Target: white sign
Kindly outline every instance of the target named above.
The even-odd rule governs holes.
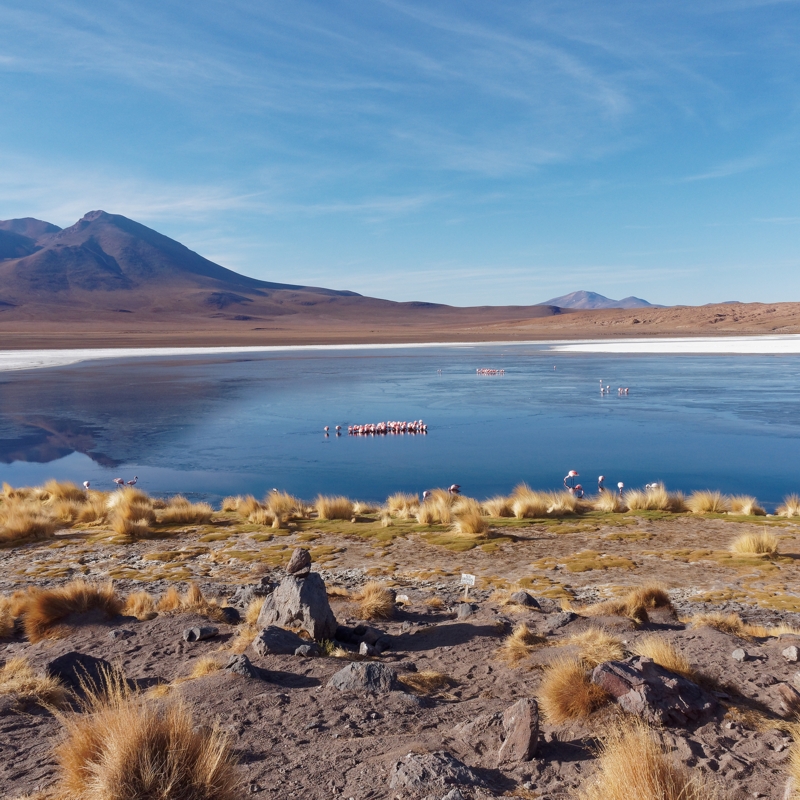
[[[469,574],[462,574],[460,584],[467,586],[474,586],[476,581],[475,575]]]

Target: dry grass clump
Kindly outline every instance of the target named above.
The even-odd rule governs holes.
[[[189,710],[178,702],[163,703],[131,694],[120,678],[103,691],[89,692],[84,712],[61,717],[65,730],[65,739],[55,750],[60,769],[57,793],[73,800],[136,800],[140,798],[158,798],[162,800],[239,800],[241,790],[230,745],[220,729],[197,725]]]
[[[7,660],[0,670],[0,695],[14,695],[19,703],[34,702],[44,706],[58,707],[65,704],[68,694],[65,688],[58,679],[51,676],[37,674],[26,658],[22,657],[15,657]]]
[[[399,675],[398,681],[414,692],[422,695],[437,693],[445,690],[457,683],[448,675],[431,670],[424,670],[416,673],[406,673]]]
[[[626,597],[626,602],[632,606],[642,606],[646,609],[666,608],[673,609],[672,603],[667,590],[657,584],[646,584],[646,585],[632,589]]]
[[[386,499],[386,509],[390,515],[403,519],[408,519],[415,515],[420,505],[419,499],[416,494],[404,493],[394,493]]]
[[[604,491],[591,501],[594,510],[607,513],[617,513],[625,510],[626,505],[616,492],[609,491]]]
[[[237,498],[238,502],[235,511],[241,516],[246,519],[258,509],[262,508],[261,504],[251,495],[247,495]]]
[[[83,502],[86,497],[85,491],[72,482],[61,482],[53,479],[46,482],[39,491],[40,498],[44,501],[50,500],[54,501],[63,500],[67,500],[79,502]]]
[[[87,494],[86,499],[81,508],[77,520],[80,523],[96,523],[105,521],[108,509],[108,493],[91,490]]]
[[[596,709],[607,701],[608,696],[600,687],[591,683],[585,665],[577,659],[564,658],[555,661],[545,670],[539,691],[538,700],[541,708],[548,722],[557,725],[570,720],[588,717]]]
[[[170,499],[166,507],[160,515],[160,522],[167,525],[180,524],[207,524],[211,519],[214,510],[211,505],[204,502],[192,503],[182,495],[176,495]]]
[[[470,504],[462,504],[458,510],[453,525],[453,530],[460,535],[467,536],[484,536],[489,530],[489,526],[486,520],[483,516],[479,505],[476,501],[472,500]]]
[[[247,517],[248,522],[255,524],[264,526],[268,525],[274,528],[279,528],[281,520],[279,516],[273,513],[270,509],[260,506],[254,509]]]
[[[514,628],[512,632],[504,640],[498,652],[498,656],[511,666],[515,666],[518,662],[527,657],[534,647],[545,642],[545,638],[540,636],[529,629],[525,623],[521,623]]]
[[[655,732],[640,720],[627,720],[607,730],[601,742],[597,759],[597,768],[593,778],[579,794],[579,800],[713,800],[718,796],[715,787],[703,779],[700,774],[675,761],[662,747]]]
[[[221,669],[221,665],[215,656],[203,656],[194,663],[190,675],[190,679],[197,679],[215,673]]]
[[[391,619],[394,613],[395,606],[393,593],[379,582],[371,581],[364,586],[355,596],[361,618],[366,619]]]
[[[237,654],[244,653],[259,632],[259,628],[257,623],[266,598],[254,598],[248,605],[244,615],[244,622],[238,626],[236,636],[231,645],[230,650]]]
[[[171,586],[159,600],[156,606],[157,611],[166,613],[175,612],[192,612],[213,619],[224,621],[220,607],[216,601],[205,598],[200,589],[195,583],[191,582],[182,596],[175,587]]]
[[[718,491],[704,490],[693,492],[686,502],[687,509],[693,513],[728,513],[731,509],[730,498]]]
[[[273,491],[264,498],[264,504],[275,517],[279,517],[283,519],[303,518],[305,515],[305,505],[301,500],[285,492],[277,492]]]
[[[747,637],[746,625],[737,614],[733,613],[725,614],[721,612],[712,612],[708,613],[703,613],[693,616],[690,621],[693,628],[703,627],[710,627],[725,633],[740,637]]]
[[[621,640],[601,628],[591,627],[570,637],[563,643],[578,647],[578,659],[589,669],[607,661],[621,660],[625,654]]]
[[[654,487],[644,490],[631,490],[625,493],[623,500],[629,510],[658,510],[676,513],[686,511],[686,500],[681,492],[668,492],[663,485],[659,484]]]
[[[241,494],[236,496],[228,496],[224,498],[221,503],[220,510],[222,512],[235,512],[237,511],[242,500]]]
[[[117,595],[111,582],[102,585],[94,584],[78,579],[54,589],[38,591],[31,593],[24,607],[22,615],[23,628],[30,642],[36,642],[53,635],[58,625],[72,614],[82,614],[96,610],[101,612],[108,618],[119,615],[124,605]]]
[[[111,513],[111,527],[118,534],[135,538],[146,536],[157,520],[153,506],[153,500],[145,493],[133,487],[126,487],[110,494],[107,501],[107,505]]]
[[[353,505],[354,514],[359,515],[375,514],[380,511],[379,507],[371,503],[360,501],[356,501]]]
[[[636,655],[649,658],[664,668],[690,679],[694,680],[697,675],[686,658],[675,646],[670,640],[657,634],[647,634],[636,641],[630,650]]]
[[[416,512],[415,516],[419,524],[424,525],[430,525],[437,524],[439,520],[436,507],[431,503],[423,503]]]
[[[791,494],[783,498],[783,503],[777,508],[777,515],[787,517],[791,517],[800,516],[800,495],[796,494]]]
[[[751,516],[753,515],[764,516],[766,513],[763,507],[761,507],[755,497],[744,495],[736,495],[729,498],[731,513]]]
[[[513,491],[510,498],[512,513],[517,519],[542,517],[546,516],[551,505],[548,493],[535,491],[525,484],[519,484]]]
[[[32,539],[41,539],[51,537],[59,527],[58,522],[51,516],[43,511],[39,505],[33,502],[24,500],[12,501],[7,500],[0,507],[0,543],[7,543]]]
[[[339,519],[350,520],[353,515],[353,504],[351,500],[342,496],[326,496],[320,495],[316,498],[315,505],[319,520],[334,520]]]
[[[127,596],[122,613],[129,616],[133,616],[140,620],[148,620],[153,618],[157,615],[155,598],[146,591],[137,591]]]
[[[581,608],[574,609],[579,613],[585,616],[620,616],[629,618],[640,624],[646,623],[649,619],[648,611],[657,608],[673,608],[667,591],[658,585],[646,585],[648,586],[633,588],[624,598],[609,599]]]
[[[738,555],[765,555],[772,556],[778,554],[778,539],[774,534],[768,531],[762,531],[747,533],[740,535],[731,543],[730,548],[731,552]]]
[[[498,495],[483,501],[482,506],[488,516],[496,518],[505,518],[514,516],[511,500],[507,496]]]
[[[15,626],[15,619],[16,615],[13,612],[13,606],[11,598],[4,595],[0,597],[0,638],[9,636],[13,633]]]

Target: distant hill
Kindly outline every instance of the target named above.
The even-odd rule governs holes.
[[[615,309],[650,308],[663,308],[664,306],[652,304],[645,300],[632,296],[619,300],[614,300],[594,292],[581,290],[546,301],[543,305],[580,310]]]

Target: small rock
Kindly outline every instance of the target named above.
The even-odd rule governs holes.
[[[546,618],[547,627],[551,630],[555,630],[568,624],[576,618],[576,616],[573,612],[567,611],[563,611],[553,614],[549,614]]]
[[[328,601],[325,584],[320,575],[312,572],[305,577],[294,575],[287,575],[281,582],[275,591],[266,598],[258,619],[257,624],[262,627],[274,625],[282,626],[297,625],[309,633],[312,639],[316,641],[333,638],[337,630],[337,623]]]
[[[535,608],[540,608],[539,604],[534,597],[524,591],[518,591],[511,594],[509,599],[513,603],[524,607]]]
[[[522,698],[511,706],[504,712],[502,720],[505,733],[505,739],[499,751],[498,756],[499,763],[517,763],[530,760],[535,753],[538,745],[539,725],[538,705],[535,700]]]
[[[359,654],[362,656],[375,656],[380,655],[375,647],[375,646],[369,644],[365,641],[362,641],[359,647]]]
[[[800,689],[800,672],[795,672],[793,676],[792,677],[792,682],[794,685],[794,687]]]
[[[234,674],[250,679],[254,679],[263,680],[262,670],[254,666],[245,654],[231,656],[225,668],[225,671]]]
[[[456,615],[458,620],[463,620],[469,618],[474,612],[472,604],[468,603],[460,603],[457,607]]]
[[[276,626],[268,626],[257,635],[252,644],[253,649],[259,656],[274,655],[290,655],[295,653],[298,648],[310,643],[295,633]]]
[[[107,682],[107,677],[115,674],[115,669],[109,661],[89,655],[73,651],[56,658],[45,665],[45,670],[47,674],[58,679],[70,689],[77,692],[82,692],[84,687],[101,689],[105,687]]]
[[[395,602],[402,605],[406,605],[410,603],[409,596],[404,594],[400,594],[396,596]]]
[[[394,669],[385,664],[374,662],[352,662],[334,674],[328,682],[328,687],[334,688],[340,691],[366,692],[375,693],[386,693],[397,687],[397,674]]]
[[[454,788],[441,798],[444,800],[465,800],[464,796],[458,788]]]
[[[133,636],[134,632],[130,630],[126,629],[114,629],[109,632],[109,636],[112,640],[123,639],[121,640],[127,639]]]
[[[448,753],[443,751],[422,754],[409,753],[406,757],[395,763],[390,776],[390,788],[406,788],[416,790],[437,786],[485,786],[484,781],[471,769]]]
[[[795,663],[799,660],[800,656],[800,652],[796,646],[793,645],[786,648],[782,651],[782,655],[786,660],[786,661],[791,663]]]
[[[304,548],[296,548],[293,553],[285,570],[290,574],[299,577],[307,576],[310,572],[312,560],[309,551]]]
[[[738,648],[731,653],[731,657],[737,662],[741,663],[747,660],[748,655],[744,649]]]
[[[197,626],[184,630],[182,635],[184,640],[191,643],[215,637],[218,633],[218,629],[212,626]]]
[[[241,620],[241,616],[238,610],[231,606],[224,606],[219,609],[222,617],[222,621],[227,624],[234,625],[238,624]]]
[[[320,648],[314,643],[299,645],[294,652],[294,655],[304,657],[318,657],[322,654]]]

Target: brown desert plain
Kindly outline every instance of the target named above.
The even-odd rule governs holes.
[[[775,514],[766,514],[755,498],[700,491],[686,497],[660,487],[581,499],[567,492],[539,492],[520,484],[509,497],[469,498],[439,489],[426,499],[398,493],[377,506],[342,497],[297,498],[275,490],[263,498],[229,497],[217,508],[178,497],[153,498],[131,486],[108,493],[52,481],[37,487],[2,487],[0,514],[0,797],[61,800],[232,800],[245,797],[443,800],[502,798],[601,800],[798,800],[800,792],[800,496],[788,496]],[[32,218],[0,222],[0,348],[222,345],[511,340],[800,333],[800,303],[748,304],[574,312],[550,306],[464,308],[376,300],[349,292],[269,283],[239,275],[124,217],[94,211],[66,230]]]

